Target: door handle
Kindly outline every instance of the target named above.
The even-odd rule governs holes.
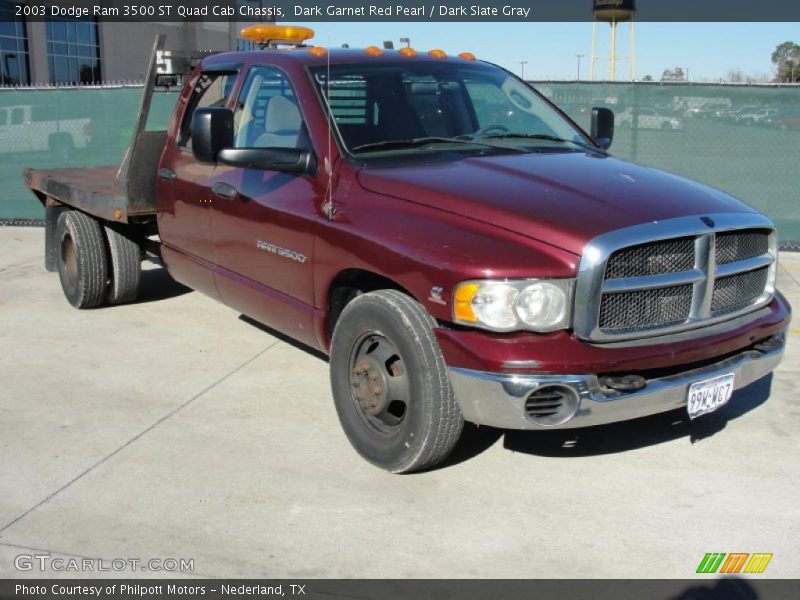
[[[224,199],[231,200],[235,199],[239,193],[236,188],[228,184],[220,182],[215,182],[212,187],[212,192],[217,196]]]
[[[177,177],[176,173],[172,170],[167,168],[163,168],[158,171],[158,177],[164,180],[171,181],[176,179]]]

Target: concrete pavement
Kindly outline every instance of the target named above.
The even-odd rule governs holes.
[[[681,412],[588,430],[520,434],[473,427],[446,467],[422,474],[395,477],[370,466],[354,454],[340,428],[329,390],[327,362],[245,320],[234,311],[172,283],[158,267],[148,268],[142,302],[133,305],[90,311],[75,311],[64,301],[57,276],[43,271],[43,229],[0,228],[0,577],[78,576],[87,574],[16,569],[16,556],[40,554],[63,558],[193,560],[193,569],[181,574],[206,577],[457,577],[566,578],[692,577],[705,552],[773,552],[765,577],[800,577],[800,445],[798,392],[800,329],[792,331],[785,361],[775,376],[740,392],[720,412],[690,423]],[[783,254],[779,287],[796,306],[800,306],[800,255]],[[148,577],[180,574],[126,568],[121,575]]]

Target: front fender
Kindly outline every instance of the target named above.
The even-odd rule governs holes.
[[[315,253],[315,307],[327,311],[331,284],[339,273],[346,269],[362,269],[389,279],[410,292],[438,321],[451,321],[451,294],[455,285],[464,280],[484,278],[575,277],[579,256],[540,241],[498,228],[494,225],[407,201],[364,190],[359,187],[357,191],[336,200],[337,215],[319,228]],[[433,288],[441,288],[441,294],[432,293]],[[538,238],[546,238],[546,234],[535,232]]]

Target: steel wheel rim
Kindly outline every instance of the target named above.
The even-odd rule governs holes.
[[[371,432],[388,438],[400,431],[407,417],[410,404],[410,385],[404,361],[394,343],[380,332],[368,332],[359,337],[351,352],[349,364],[350,394],[352,402],[361,421]]]

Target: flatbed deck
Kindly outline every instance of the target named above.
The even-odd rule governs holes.
[[[167,137],[166,131],[147,131],[146,127],[153,93],[158,73],[158,56],[164,45],[165,35],[158,35],[154,44],[133,137],[121,164],[86,168],[25,169],[23,175],[25,183],[47,207],[69,207],[106,221],[130,224],[141,224],[154,221],[156,198],[157,165]],[[180,74],[187,74],[191,69],[190,56]]]
[[[157,164],[166,139],[166,132],[160,131],[141,133],[127,152],[122,165],[84,168],[36,169],[26,168],[23,175],[25,183],[45,204],[66,205],[103,220],[126,223],[148,221],[155,215],[155,192]]]
[[[126,222],[128,215],[126,198],[117,184],[117,174],[120,166],[108,166],[91,168],[33,169],[25,169],[24,174],[25,184],[32,190],[60,203],[80,209],[94,216],[108,220]]]

